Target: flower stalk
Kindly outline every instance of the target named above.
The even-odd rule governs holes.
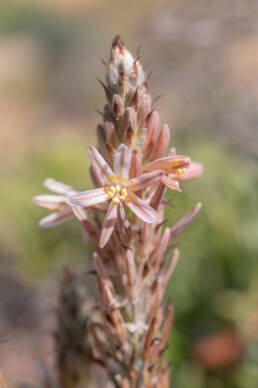
[[[88,338],[81,338],[81,343],[87,343],[87,357],[83,354],[88,363],[98,364],[106,378],[97,386],[121,388],[168,388],[170,380],[169,367],[163,360],[163,355],[167,345],[174,319],[173,307],[161,304],[169,280],[173,273],[179,258],[179,250],[175,248],[169,261],[165,257],[171,249],[171,244],[200,210],[201,204],[197,205],[172,227],[164,225],[164,208],[169,204],[164,197],[168,189],[181,193],[180,182],[199,177],[202,173],[201,163],[192,162],[190,157],[176,154],[176,150],[172,148],[165,154],[170,142],[170,130],[166,124],[160,127],[159,113],[154,109],[143,69],[138,57],[134,58],[124,45],[120,37],[116,37],[113,42],[109,59],[106,66],[106,82],[99,81],[104,89],[107,99],[103,114],[103,122],[97,126],[98,147],[88,147],[91,164],[90,171],[94,188],[82,191],[52,179],[45,180],[45,186],[56,194],[50,195],[42,195],[35,197],[35,203],[54,211],[39,222],[42,227],[53,227],[75,217],[81,222],[84,233],[88,235],[95,250],[92,262],[92,272],[96,280],[98,292],[97,312],[87,316],[87,330],[77,334]],[[62,388],[67,386],[62,378],[71,365],[65,364],[60,377]],[[74,383],[74,388],[81,385]],[[60,345],[57,349],[60,354]]]

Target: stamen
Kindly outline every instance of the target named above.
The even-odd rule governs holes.
[[[176,171],[178,176],[184,173],[186,169],[184,168],[178,168]]]
[[[114,192],[110,190],[111,191],[108,191],[107,195],[108,194],[110,198],[113,198],[115,194]]]
[[[126,189],[127,188],[122,188],[121,193],[121,195],[127,197],[128,193]]]
[[[115,196],[112,200],[112,202],[119,204],[120,203],[120,199],[116,197]]]
[[[110,190],[113,194],[114,192],[115,194],[116,190],[114,186],[112,186],[111,185]]]
[[[120,185],[116,185],[115,189],[117,193],[119,193],[121,189],[121,186]]]
[[[126,196],[122,195],[120,195],[119,198],[122,202],[123,201],[126,199]]]

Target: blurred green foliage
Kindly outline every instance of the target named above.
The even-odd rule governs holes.
[[[72,265],[81,260],[87,260],[87,249],[81,242],[80,227],[74,219],[59,228],[43,230],[38,227],[38,223],[41,218],[49,213],[47,209],[43,209],[33,204],[32,199],[35,195],[48,192],[42,185],[46,175],[82,188],[89,186],[88,161],[86,146],[82,148],[81,140],[71,137],[61,142],[38,144],[27,152],[21,163],[14,163],[3,176],[2,202],[0,207],[2,216],[0,224],[2,244],[5,248],[5,255],[14,257],[17,266],[22,267],[26,274],[31,277],[45,275],[51,270],[62,267],[68,263]],[[78,153],[77,149],[83,151]]]

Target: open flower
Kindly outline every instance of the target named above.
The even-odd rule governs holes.
[[[72,195],[79,193],[79,191],[73,187],[57,181],[51,178],[47,178],[44,182],[45,187],[59,195],[50,194],[46,194],[35,196],[33,200],[38,205],[55,211],[40,220],[39,225],[44,228],[48,228],[56,226],[63,223],[67,221],[75,216],[73,210],[71,206],[67,204],[67,198]]]
[[[85,191],[70,197],[67,203],[71,206],[80,206],[85,208],[93,206],[100,203],[109,202],[108,208],[106,213],[101,232],[99,245],[102,249],[106,245],[114,229],[117,220],[119,215],[124,220],[126,219],[123,204],[125,204],[143,221],[147,223],[153,223],[158,220],[158,215],[155,210],[151,207],[143,200],[136,195],[135,192],[158,183],[161,177],[165,173],[161,170],[157,170],[145,173],[133,179],[129,179],[129,170],[131,162],[131,151],[126,145],[122,144],[115,150],[114,161],[114,172],[109,166],[99,152],[93,147],[89,147],[89,155],[94,173],[99,178],[98,181],[102,183],[102,187]]]
[[[152,171],[157,169],[161,169],[164,171],[164,175],[161,178],[161,182],[166,186],[172,189],[177,191],[181,191],[179,186],[179,182],[197,178],[202,175],[203,167],[201,163],[195,162],[191,162],[191,158],[186,156],[176,155],[169,155],[166,157],[160,158],[148,163],[143,166],[143,172]]]

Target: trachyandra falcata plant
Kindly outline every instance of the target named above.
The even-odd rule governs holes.
[[[88,235],[94,247],[92,273],[96,279],[98,290],[98,308],[91,314],[87,314],[87,330],[81,332],[81,336],[87,336],[87,341],[82,337],[81,343],[87,343],[87,350],[81,353],[88,362],[96,366],[104,377],[100,382],[96,380],[96,386],[103,387],[142,388],[169,388],[169,367],[163,360],[163,354],[167,345],[174,318],[173,307],[161,305],[166,286],[173,272],[179,257],[179,249],[174,249],[170,260],[164,260],[175,238],[180,233],[199,211],[201,204],[197,205],[172,227],[164,225],[164,208],[169,204],[164,197],[167,189],[181,192],[180,183],[200,176],[202,172],[202,164],[191,161],[190,157],[176,154],[176,149],[172,148],[164,155],[170,142],[170,131],[167,125],[160,126],[159,115],[153,106],[145,75],[139,58],[134,58],[124,45],[120,38],[116,37],[112,44],[111,53],[106,65],[106,83],[100,81],[105,91],[107,99],[103,114],[103,123],[97,126],[98,147],[88,147],[91,164],[90,171],[94,188],[83,191],[49,178],[45,182],[45,186],[56,194],[35,196],[35,202],[54,211],[39,222],[42,227],[51,227],[75,217],[80,221],[84,232]],[[76,373],[76,380],[60,378],[60,386],[65,387],[87,386],[84,374]],[[76,321],[83,306],[77,303],[77,313],[69,318]],[[64,365],[60,366],[59,357],[59,374],[65,374]],[[58,330],[62,331],[62,324],[60,320]],[[70,367],[68,375],[72,373]]]

